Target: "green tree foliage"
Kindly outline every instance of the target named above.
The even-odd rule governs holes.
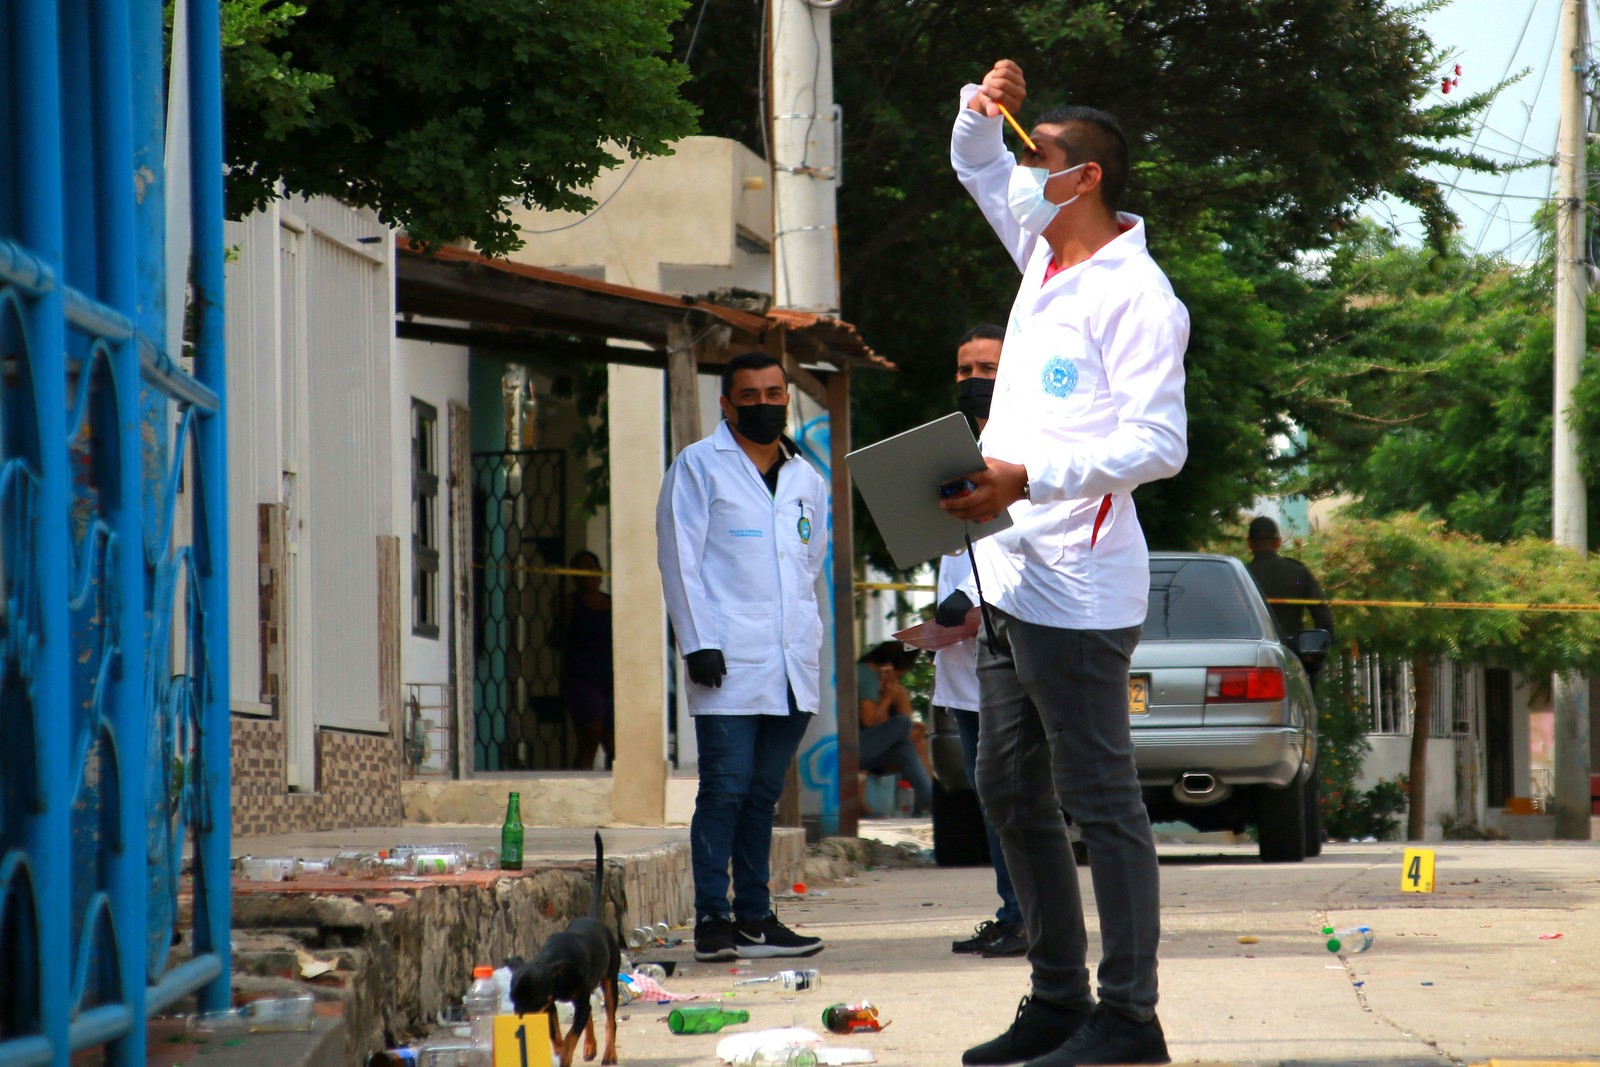
[[[1300,556],[1318,576],[1329,599],[1389,602],[1591,606],[1600,603],[1600,559],[1582,557],[1531,536],[1505,545],[1449,530],[1441,520],[1403,513],[1382,519],[1343,517],[1310,537]],[[1600,655],[1600,612],[1376,606],[1336,607],[1339,637],[1347,649],[1413,661],[1416,705],[1431,707],[1431,665],[1441,659],[1511,667],[1533,676],[1585,669]],[[1423,714],[1414,723],[1409,780],[1411,791],[1409,838],[1420,839],[1425,826],[1427,716]],[[1322,717],[1325,725],[1350,709],[1336,694]]]
[[[297,6],[261,0],[224,0],[225,37],[224,64],[230,210],[242,214],[272,199],[279,181],[291,192],[328,195],[374,210],[424,244],[469,238],[487,253],[499,255],[520,245],[509,211],[512,204],[578,211],[594,206],[584,190],[603,170],[618,165],[615,147],[632,157],[666,153],[670,142],[695,132],[695,110],[677,92],[688,71],[665,56],[683,0],[474,0],[414,0],[403,5],[375,0],[322,0]]]
[[[1266,459],[1292,384],[1284,303],[1260,300],[1262,292],[1287,285],[1281,276],[1296,251],[1324,247],[1352,223],[1358,203],[1383,191],[1420,206],[1435,233],[1448,231],[1452,217],[1420,167],[1440,160],[1490,170],[1445,148],[1484,100],[1460,96],[1441,106],[1425,102],[1444,60],[1405,11],[1375,0],[1142,0],[1136,3],[1051,0],[1021,6],[959,0],[918,0],[896,4],[855,4],[832,19],[836,97],[844,109],[845,180],[839,197],[843,314],[900,365],[899,374],[856,376],[855,437],[869,441],[952,410],[954,341],[974,322],[1004,322],[1020,279],[948,167],[949,132],[962,82],[978,80],[998,57],[1021,63],[1031,89],[1022,122],[1057,103],[1091,103],[1119,115],[1133,139],[1136,166],[1125,208],[1147,217],[1153,253],[1169,274],[1196,327],[1188,356],[1191,459],[1179,478],[1139,491],[1141,517],[1154,547],[1185,547],[1204,540],[1272,478]],[[763,54],[760,3],[714,5],[700,30],[695,77],[684,90],[704,111],[704,128],[764,151],[759,57]]]
[[[1301,359],[1289,410],[1310,435],[1308,490],[1316,495],[1340,491],[1355,496],[1352,513],[1371,517],[1411,511],[1442,520],[1449,529],[1496,541],[1548,536],[1551,520],[1553,298],[1548,253],[1532,264],[1510,264],[1496,258],[1470,256],[1456,246],[1448,257],[1401,245],[1375,226],[1365,225],[1348,232],[1313,276],[1308,274],[1297,312],[1286,312]],[[1594,481],[1600,440],[1600,381],[1589,374],[1575,393],[1572,414],[1584,447],[1585,475]],[[1600,537],[1600,496],[1590,494],[1590,535]],[[1600,337],[1600,309],[1591,301],[1589,335]]]

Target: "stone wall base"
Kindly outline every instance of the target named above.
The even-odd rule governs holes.
[[[528,870],[521,875],[476,871],[424,881],[358,881],[312,876],[288,883],[234,883],[235,990],[281,993],[282,977],[306,963],[301,953],[336,967],[310,985],[320,999],[342,1001],[348,1036],[347,1063],[363,1064],[371,1053],[425,1033],[438,1011],[458,1001],[468,988],[473,966],[501,964],[509,955],[534,956],[546,938],[589,910],[592,865],[566,864]],[[603,906],[606,918],[622,937],[636,927],[664,922],[676,927],[693,924],[693,892],[687,841],[608,857]],[[806,877],[805,844],[800,829],[776,829],[772,848],[772,886],[779,891]]]

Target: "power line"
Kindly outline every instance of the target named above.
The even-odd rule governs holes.
[[[600,202],[589,211],[573,222],[550,228],[529,230],[525,229],[519,232],[528,235],[544,235],[565,231],[582,224],[595,216],[609,204],[623,189],[643,161],[643,157],[635,157],[627,172],[617,186]],[[709,5],[709,0],[701,0],[701,4],[682,62],[687,67],[695,47],[706,10]]]
[[[1523,128],[1517,139],[1520,142],[1525,141],[1532,124],[1533,117],[1549,71],[1551,58],[1556,48],[1556,41],[1561,23],[1557,19],[1552,26],[1552,35],[1544,54],[1544,62],[1534,89],[1534,96],[1526,105],[1526,114]],[[1503,201],[1506,197],[1511,178],[1510,172],[1504,176],[1500,197]],[[1481,233],[1473,251],[1475,257],[1480,252],[1487,232]],[[1529,17],[1530,21],[1534,9],[1530,6]],[[1554,148],[1551,153],[1551,159],[1555,156]],[[1460,176],[1458,171],[1457,180]]]

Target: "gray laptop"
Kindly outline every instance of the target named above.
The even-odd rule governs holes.
[[[909,569],[939,556],[964,548],[966,535],[975,540],[1011,527],[1007,512],[983,524],[966,524],[940,510],[938,486],[985,467],[984,460],[963,414],[954,413],[847,454],[846,463],[898,569]]]

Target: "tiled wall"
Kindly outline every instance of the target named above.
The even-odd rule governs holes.
[[[287,793],[282,722],[277,719],[234,715],[232,722],[232,833],[237,836],[368,826],[392,826],[401,823],[399,744],[390,736],[319,730],[316,739],[318,793]]]

